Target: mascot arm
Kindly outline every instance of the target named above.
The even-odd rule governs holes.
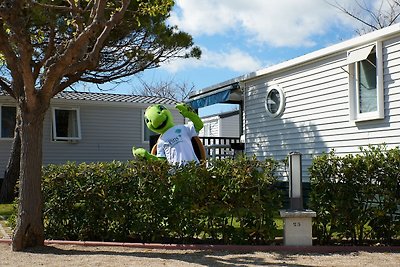
[[[148,160],[153,160],[164,159],[166,158],[159,158],[156,156],[151,154],[146,150],[143,148],[137,148],[133,147],[132,149],[132,153],[136,158],[140,158]]]
[[[195,111],[188,105],[184,103],[180,103],[175,106],[183,116],[191,120],[192,121],[197,132],[199,132],[203,127],[203,123],[201,119]]]

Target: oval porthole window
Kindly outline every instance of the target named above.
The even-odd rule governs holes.
[[[269,88],[268,88],[266,97],[265,102],[265,106],[267,113],[270,117],[275,117],[279,116],[283,113],[285,106],[285,99],[283,90],[278,86],[273,86]]]

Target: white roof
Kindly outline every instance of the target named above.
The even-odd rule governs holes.
[[[177,101],[168,98],[152,96],[131,95],[121,94],[100,93],[94,92],[86,92],[68,91],[64,91],[55,95],[53,99],[57,100],[78,101],[94,102],[113,103],[148,104],[158,104],[173,105],[177,103]],[[8,94],[0,90],[0,96],[8,96]]]

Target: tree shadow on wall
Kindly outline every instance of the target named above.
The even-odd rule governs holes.
[[[308,176],[307,170],[311,163],[314,156],[322,154],[324,152],[329,152],[331,148],[325,143],[316,125],[311,121],[294,122],[288,119],[272,118],[262,115],[260,123],[249,128],[249,132],[254,132],[251,136],[252,142],[249,143],[250,147],[246,148],[248,152],[255,155],[260,159],[270,157],[283,162],[291,152],[298,152],[302,154],[303,172],[303,179]],[[279,171],[279,176],[286,177],[286,171],[283,166]]]

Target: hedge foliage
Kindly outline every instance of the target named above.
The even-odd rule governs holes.
[[[360,153],[355,155],[351,154],[342,157],[335,155],[334,151],[315,157],[309,170],[312,190],[310,194],[310,208],[317,212],[317,216],[314,221],[314,233],[321,243],[331,243],[334,239],[341,240],[349,240],[354,244],[362,244],[369,240],[377,240],[391,245],[394,239],[400,238],[400,216],[399,212],[400,202],[400,148],[387,149],[385,145],[365,147],[360,149]]]
[[[273,218],[281,204],[279,191],[275,189],[277,181],[273,174],[277,164],[272,158],[262,162],[252,158],[216,160],[202,165],[189,165],[179,169],[172,167],[165,162],[157,161],[138,161],[82,164],[70,163],[63,165],[50,165],[44,168],[43,175],[44,217],[46,238],[51,239],[122,241],[149,242],[200,242],[234,244],[264,244],[274,239],[277,230]]]

